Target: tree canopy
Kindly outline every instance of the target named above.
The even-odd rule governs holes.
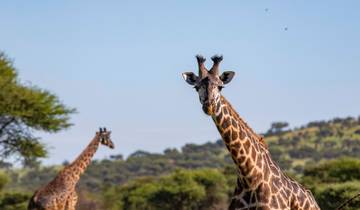
[[[271,124],[271,128],[267,131],[265,135],[274,135],[279,134],[285,131],[284,129],[288,127],[289,127],[289,123],[285,122],[274,122]]]
[[[155,209],[168,210],[174,209],[185,210],[198,209],[202,210],[209,209],[222,209],[227,207],[227,192],[226,179],[220,171],[213,169],[199,169],[191,171],[182,169],[175,171],[169,175],[158,178],[145,177],[134,180],[123,186],[116,186],[105,190],[104,199],[105,208],[114,210],[131,209],[142,209],[151,210]]]
[[[26,85],[20,82],[17,71],[12,62],[4,53],[0,52],[0,157],[4,159],[10,157],[22,160],[24,165],[32,164],[38,157],[45,157],[47,153],[45,146],[38,137],[34,136],[34,131],[57,132],[71,126],[70,119],[70,115],[77,110],[67,107],[61,102],[57,96],[50,92],[33,85]]]

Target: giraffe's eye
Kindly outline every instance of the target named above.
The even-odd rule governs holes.
[[[221,91],[224,87],[225,86],[218,86],[219,91]]]
[[[194,86],[195,90],[198,91],[199,91],[200,88],[198,86]]]

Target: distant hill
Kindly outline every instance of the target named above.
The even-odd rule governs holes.
[[[319,121],[311,122],[302,127],[274,134],[270,134],[266,136],[266,140],[270,146],[269,149],[273,158],[285,169],[300,173],[302,172],[305,164],[317,162],[322,159],[332,159],[346,156],[360,158],[360,117],[356,119],[351,117],[345,118],[337,118],[327,121]]]
[[[194,170],[203,168],[218,169],[226,174],[235,175],[234,165],[221,139],[216,141],[199,145],[193,144],[186,144],[179,150],[172,148],[167,149],[162,153],[151,153],[144,151],[136,151],[127,158],[125,160],[122,155],[116,155],[112,156],[108,159],[93,161],[81,179],[79,189],[88,196],[95,193],[101,192],[106,188],[112,186],[120,186],[132,180],[136,180],[140,177],[158,177],[168,175],[173,173],[178,169],[189,169]],[[273,159],[289,174],[298,180],[302,180],[304,174],[304,170],[310,166],[315,167],[317,163],[335,159],[336,160],[346,157],[350,157],[360,159],[360,118],[346,117],[348,118],[336,118],[326,121],[315,121],[294,129],[289,129],[288,124],[283,122],[273,123],[270,129],[264,135]],[[51,166],[29,169],[19,169],[7,170],[7,174],[12,179],[5,189],[14,191],[23,191],[31,192],[54,177],[57,172],[63,166]],[[306,180],[310,180],[313,178],[306,178],[305,182],[312,186],[316,186],[315,184]],[[310,170],[309,174],[315,174]]]
[[[360,158],[360,118],[346,117],[348,118],[337,118],[326,121],[315,121],[294,129],[286,129],[286,127],[277,130],[272,128],[265,134],[265,140],[269,146],[270,153],[275,161],[280,165],[282,169],[292,173],[302,173],[305,165],[311,163],[317,162],[323,159],[332,159],[346,156]],[[108,184],[120,184],[139,176],[158,176],[163,174],[167,174],[179,168],[189,169],[204,168],[223,168],[227,165],[232,165],[232,160],[226,150],[222,140],[221,139],[214,142],[209,142],[201,145],[191,144],[186,144],[179,150],[171,148],[167,149],[162,153],[151,153],[144,151],[136,151],[124,160],[122,155],[115,155],[108,159],[94,161],[87,170],[81,180],[80,187],[92,191],[100,190],[103,183]],[[31,191],[44,182],[50,179],[62,167],[54,166],[49,167],[42,167],[38,170],[32,169],[22,170],[20,174],[17,170],[11,173],[22,175],[13,175],[14,179],[14,187],[22,186],[27,188]]]

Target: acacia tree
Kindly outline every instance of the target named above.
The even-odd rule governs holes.
[[[68,107],[61,103],[57,96],[45,90],[32,85],[24,85],[19,80],[17,72],[13,64],[4,53],[0,52],[0,158],[4,160],[10,158],[13,160],[21,160],[24,165],[28,165],[35,162],[37,158],[46,156],[47,152],[44,144],[40,142],[40,138],[33,135],[34,131],[57,132],[72,125],[69,121],[70,115],[77,110]]]
[[[284,129],[288,127],[289,125],[289,123],[285,122],[274,122],[271,124],[271,128],[267,131],[265,135],[267,136],[272,135],[276,135],[281,133],[285,131]]]

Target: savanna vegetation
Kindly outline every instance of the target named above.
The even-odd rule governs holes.
[[[200,145],[188,144],[179,149],[169,148],[160,153],[151,153],[144,151],[137,151],[125,158],[121,154],[112,156],[108,159],[94,160],[82,177],[78,187],[79,197],[78,209],[85,210],[98,209],[117,210],[128,209],[161,210],[174,209],[187,210],[200,209],[205,210],[226,209],[236,181],[235,167],[221,139]],[[0,158],[0,210],[21,210],[26,209],[27,202],[34,190],[51,180],[62,167],[67,164],[66,160],[63,165],[43,166],[37,159],[46,156],[46,148],[38,137],[34,136],[34,131],[38,130],[50,132],[56,132],[71,126],[70,117],[75,110],[64,105],[55,95],[35,86],[22,84],[12,63],[4,54],[0,54]],[[290,128],[287,122],[275,122],[264,135],[273,159],[291,176],[311,189],[322,209],[333,209],[349,198],[360,192],[360,118],[348,117],[322,121],[312,122],[297,128]],[[360,198],[349,204],[348,209],[360,209]],[[15,159],[22,163],[22,167],[13,166]]]

